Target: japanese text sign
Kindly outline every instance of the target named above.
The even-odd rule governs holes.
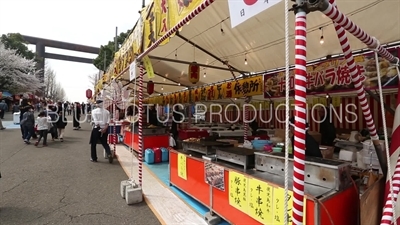
[[[237,82],[236,81],[228,82],[224,84],[225,88],[225,98],[238,98],[242,97],[247,96],[261,95],[263,93],[262,86],[262,76],[258,76],[254,77],[251,77],[242,79]]]
[[[178,154],[178,176],[185,180],[187,180],[187,168],[186,155],[179,153]]]
[[[306,85],[307,93],[311,93],[316,94],[320,93],[345,92],[355,91],[351,76],[350,71],[344,58],[340,58],[338,59],[332,59],[313,65],[307,66],[307,80]],[[366,89],[378,89],[378,84],[377,69],[375,64],[376,62],[373,55],[359,55],[354,58],[356,65],[356,70],[360,72],[361,80]],[[264,76],[264,98],[270,98],[285,97],[285,72],[280,72],[275,74],[269,74]],[[397,87],[398,81],[396,68],[390,62],[383,58],[379,58],[379,71],[381,75],[380,79],[384,88],[388,88]],[[294,70],[290,70],[290,81],[289,79],[291,93],[293,96],[294,84]],[[398,49],[391,49],[390,52],[397,57],[398,54]]]
[[[249,212],[248,211],[248,192],[247,194],[248,188],[248,178],[244,175],[233,171],[229,171],[229,204],[245,213]]]
[[[253,178],[249,178],[249,202],[248,215],[255,219],[263,224],[273,224],[274,220],[273,219],[273,187],[267,183]]]
[[[273,207],[274,211],[273,224],[276,225],[285,225],[284,216],[286,215],[288,219],[288,224],[292,224],[293,196],[293,192],[289,190],[288,193],[288,207],[286,213],[284,208],[285,200],[285,189],[280,187],[275,187],[273,191]],[[306,206],[305,208],[304,206],[303,214],[303,224],[306,220]],[[306,197],[304,200],[304,205],[305,207],[306,199]]]

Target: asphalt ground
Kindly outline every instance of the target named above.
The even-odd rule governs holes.
[[[90,147],[88,143],[90,132],[90,127],[88,123],[84,123],[81,130],[76,131],[72,130],[72,124],[68,124],[65,134],[64,142],[52,141],[49,134],[48,147],[36,147],[32,144],[28,145],[24,144],[19,129],[8,129],[0,131],[0,171],[2,175],[0,179],[0,225],[25,224],[80,224],[84,225],[95,224],[121,224],[156,225],[161,224],[145,202],[129,206],[120,195],[120,182],[128,178],[116,159],[112,165],[103,156],[103,148],[98,145],[98,163],[90,162]],[[3,121],[12,121],[12,115],[8,112]]]

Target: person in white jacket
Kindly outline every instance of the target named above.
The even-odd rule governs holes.
[[[46,113],[44,112],[40,112],[37,119],[37,129],[39,133],[39,137],[36,143],[35,142],[35,146],[38,146],[42,138],[43,138],[43,147],[46,147],[47,145],[47,135],[50,128],[51,123],[51,119],[48,115],[46,118]]]

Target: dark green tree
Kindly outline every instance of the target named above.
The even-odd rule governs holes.
[[[96,68],[103,71],[107,69],[109,65],[113,62],[115,53],[115,44],[114,39],[113,41],[109,41],[107,45],[103,45],[100,47],[100,51],[98,55],[94,60],[93,63]],[[118,51],[120,47],[128,36],[130,35],[131,31],[131,30],[126,31],[128,32],[122,32],[118,35],[117,40],[117,51]]]
[[[34,53],[28,49],[27,44],[28,44],[23,38],[21,34],[17,33],[11,33],[7,34],[3,34],[0,39],[0,40],[4,45],[6,49],[15,49],[18,54],[27,59],[35,59],[35,53]]]

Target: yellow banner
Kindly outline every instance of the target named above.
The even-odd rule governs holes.
[[[322,97],[319,99],[319,103],[325,106],[327,105],[327,99],[324,97]]]
[[[224,85],[225,87],[225,98],[238,98],[246,96],[250,96],[259,95],[263,94],[262,81],[262,76],[256,76],[258,77],[253,77],[247,78],[240,80],[237,82],[235,81],[229,82]]]
[[[201,4],[204,0],[193,0],[189,1],[183,0],[168,0],[169,12],[169,21],[172,27],[179,23],[184,18]]]
[[[189,91],[184,91],[182,94],[182,103],[184,104],[189,103]]]
[[[229,171],[229,204],[234,207],[246,213],[248,212],[248,201],[247,197],[248,195],[247,190],[248,192],[248,178],[244,175],[233,171]]]
[[[169,1],[165,0],[154,0],[154,6],[155,24],[155,30],[154,30],[156,37],[157,41],[159,39],[167,33],[172,27],[169,20]],[[169,38],[167,38],[167,39],[160,44],[160,45],[164,45],[169,42]]]
[[[341,103],[341,98],[339,97],[332,97],[332,103],[333,107],[339,107]]]
[[[273,224],[274,220],[273,203],[273,187],[267,183],[250,177],[249,182],[249,208],[248,215],[263,224]]]
[[[187,180],[187,168],[186,155],[179,153],[178,154],[178,176],[185,180]]]
[[[155,76],[152,64],[150,59],[147,55],[142,59],[143,61],[143,65],[146,71],[148,78],[151,79],[155,77]]]

